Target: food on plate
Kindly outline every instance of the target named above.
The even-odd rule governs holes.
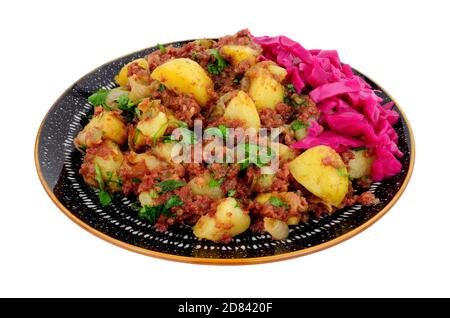
[[[110,89],[100,88],[87,99],[93,106],[93,113],[74,140],[75,147],[84,155],[80,173],[86,183],[98,190],[100,205],[121,204],[114,196],[125,195],[137,205],[135,215],[162,233],[172,226],[189,225],[199,239],[227,243],[246,231],[267,233],[275,241],[289,238],[289,228],[311,219],[330,215],[347,206],[378,204],[378,199],[367,189],[375,181],[381,181],[397,174],[402,168],[398,159],[403,155],[397,146],[398,136],[393,127],[399,118],[391,103],[383,104],[375,91],[346,64],[341,62],[335,50],[308,50],[288,37],[256,37],[244,30],[233,35],[220,38],[195,40],[180,47],[158,45],[151,53],[122,65],[114,79],[117,87]]]

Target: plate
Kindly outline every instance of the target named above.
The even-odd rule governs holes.
[[[114,60],[101,66],[84,76],[67,89],[49,110],[38,131],[35,147],[35,162],[40,181],[53,202],[73,221],[93,234],[115,245],[146,255],[176,261],[210,264],[249,264],[281,260],[304,255],[324,249],[342,242],[367,228],[383,216],[397,201],[407,185],[413,169],[415,152],[413,135],[408,120],[398,105],[387,92],[365,75],[355,70],[354,71],[370,84],[385,102],[394,101],[394,108],[401,116],[394,128],[399,136],[398,147],[405,155],[400,160],[402,167],[401,172],[392,178],[372,184],[370,189],[380,200],[379,204],[372,206],[357,205],[336,211],[333,215],[319,218],[291,228],[288,240],[272,241],[268,234],[256,234],[248,231],[238,236],[229,244],[224,244],[198,240],[192,233],[191,227],[185,226],[174,227],[163,233],[156,232],[151,225],[138,218],[136,212],[131,206],[132,202],[124,196],[116,195],[113,203],[105,207],[100,206],[96,193],[86,185],[78,171],[82,162],[82,155],[73,147],[73,139],[88,121],[87,117],[92,111],[92,106],[87,102],[87,97],[100,88],[112,88],[117,85],[112,80],[124,64],[155,51],[158,47],[151,47]],[[183,41],[166,44],[180,46],[190,41]]]

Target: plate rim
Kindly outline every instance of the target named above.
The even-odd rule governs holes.
[[[212,258],[185,256],[180,256],[151,250],[133,245],[112,237],[98,230],[84,222],[76,216],[58,200],[53,191],[49,186],[42,174],[41,167],[39,160],[39,141],[43,127],[50,113],[67,93],[71,91],[76,84],[85,77],[103,67],[121,58],[147,50],[157,46],[152,46],[123,55],[106,62],[85,74],[68,87],[56,100],[46,113],[39,126],[35,141],[34,150],[34,157],[35,165],[39,180],[47,194],[56,206],[71,220],[85,230],[109,243],[133,252],[148,256],[166,260],[193,264],[214,265],[246,265],[266,263],[290,259],[299,257],[314,253],[331,247],[341,243],[349,239],[362,232],[383,217],[395,204],[404,192],[411,178],[414,167],[416,151],[414,135],[410,123],[403,110],[392,96],[380,85],[370,77],[361,72],[357,68],[352,68],[368,79],[376,85],[395,103],[407,128],[410,140],[410,160],[407,174],[400,188],[388,204],[371,218],[362,224],[348,232],[331,240],[309,247],[295,251],[281,254],[266,256],[247,258]],[[188,42],[193,40],[183,40],[164,44],[165,46],[177,43]]]

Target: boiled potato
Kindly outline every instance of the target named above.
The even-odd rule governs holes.
[[[246,79],[249,81],[248,88],[248,95],[254,100],[255,104],[258,109],[267,108],[275,109],[276,105],[284,100],[285,90],[284,92],[284,87],[281,83],[281,78],[284,78],[281,70],[286,71],[272,62],[260,62],[248,70],[245,75]]]
[[[209,182],[213,179],[212,178],[210,174],[204,174],[200,176],[198,176],[189,181],[188,185],[191,189],[194,194],[199,195],[205,195],[212,199],[216,199],[214,200],[220,199],[224,197],[224,194],[220,186],[215,186],[211,187]]]
[[[289,169],[294,178],[309,191],[318,197],[336,207],[340,205],[348,191],[348,187],[349,181],[346,172],[342,173],[345,166],[340,156],[331,148],[327,146],[317,146],[307,150],[289,163]],[[324,165],[324,160],[333,162],[333,165]]]
[[[153,170],[159,168],[167,167],[167,163],[148,153],[142,153],[138,154],[133,152],[132,151],[128,157],[128,161],[133,164],[136,164],[142,161],[144,162],[146,166],[149,170]]]
[[[285,144],[277,143],[273,149],[277,149],[275,148],[278,147],[278,151],[277,152],[279,156],[279,160],[281,161],[285,161],[286,162],[291,160],[295,158],[296,154],[294,150]]]
[[[172,151],[174,147],[175,143],[165,143],[159,142],[161,143],[158,143],[152,147],[152,153],[157,157],[169,163],[173,163],[172,156]]]
[[[193,228],[194,235],[199,238],[202,238],[217,242],[229,236],[232,237],[244,232],[250,227],[250,217],[247,212],[242,209],[236,199],[232,198],[226,198],[221,200],[216,209],[216,212],[213,217],[208,214],[202,216],[197,222]]]
[[[301,219],[299,216],[292,216],[287,219],[287,224],[290,225],[298,225],[300,223]]]
[[[137,124],[136,129],[134,136],[134,144],[136,148],[143,146],[149,139],[154,142],[164,135],[168,125],[168,119],[165,113],[159,112],[155,117],[147,118],[142,120]]]
[[[102,144],[98,145],[98,150],[93,153],[88,152],[84,159],[81,171],[85,168],[90,167],[86,170],[95,171],[95,166],[98,166],[101,174],[101,177],[108,189],[113,192],[120,191],[120,179],[118,175],[119,169],[123,163],[124,157],[117,144],[109,140],[105,140]],[[96,176],[91,174],[83,174],[83,177],[86,183],[95,187],[99,187]],[[105,155],[99,155],[96,153],[101,153]]]
[[[129,83],[128,78],[128,66],[131,64],[136,62],[142,69],[146,69],[148,68],[148,64],[147,60],[143,58],[139,58],[123,66],[119,73],[115,76],[115,81],[121,86],[125,86]]]
[[[83,149],[100,144],[104,140],[111,140],[120,145],[124,144],[127,138],[127,128],[118,114],[108,111],[102,111],[102,112],[94,116],[78,135],[73,142],[78,149]]]
[[[139,201],[142,206],[155,206],[158,204],[156,200],[154,199],[158,198],[158,194],[155,190],[151,190],[149,191],[141,192],[138,197]]]
[[[252,128],[259,129],[261,125],[259,115],[252,99],[243,91],[239,91],[236,96],[231,99],[226,108],[224,112],[224,118],[230,120],[239,120],[244,126],[244,128]]]
[[[246,46],[238,45],[224,45],[220,50],[220,54],[226,59],[230,61],[233,66],[237,66],[243,62],[248,63],[251,67],[256,63],[256,59],[258,55],[258,52],[250,47]]]
[[[277,219],[265,217],[263,220],[264,226],[264,230],[270,234],[274,240],[282,240],[287,238],[289,234],[289,228],[287,223]]]
[[[251,188],[256,192],[266,192],[270,190],[273,182],[275,178],[275,174],[261,174],[256,177],[252,182]]]
[[[208,76],[205,70],[196,62],[190,59],[184,58],[176,58],[178,59],[173,59],[157,67],[151,74],[151,78],[155,79],[162,83],[170,89],[175,91],[178,93],[192,94],[198,103],[203,106],[207,103],[210,98],[210,94],[209,92],[213,90],[213,82]]]
[[[352,179],[356,179],[364,177],[369,177],[371,174],[371,167],[374,157],[367,154],[367,150],[357,150],[359,151],[352,150],[353,156],[355,157],[348,162],[349,170],[349,177]]]

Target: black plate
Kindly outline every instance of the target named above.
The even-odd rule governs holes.
[[[281,241],[272,241],[268,234],[253,234],[248,232],[238,236],[229,244],[224,244],[201,241],[194,237],[190,228],[186,226],[172,228],[165,233],[158,233],[146,222],[136,217],[136,211],[130,207],[131,202],[126,197],[117,195],[113,203],[106,207],[100,206],[96,193],[84,183],[78,171],[82,161],[80,153],[74,149],[73,139],[87,122],[87,115],[92,112],[92,107],[87,101],[87,97],[100,88],[112,88],[116,86],[112,80],[124,64],[155,51],[157,47],[152,47],[125,56],[105,64],[83,77],[70,87],[54,104],[43,121],[36,140],[35,156],[38,173],[44,187],[52,199],[62,211],[77,223],[92,233],[116,245],[144,254],[174,260],[200,263],[231,264],[256,263],[284,259],[307,254],[336,244],[356,234],[375,222],[392,206],[404,190],[412,172],[414,157],[414,146],[413,137],[407,119],[396,104],[393,108],[400,113],[400,120],[394,127],[399,136],[399,148],[405,155],[400,159],[403,168],[400,173],[391,179],[373,184],[370,189],[381,200],[380,204],[368,207],[358,205],[340,210],[330,216],[317,219],[291,228],[289,238]],[[393,100],[384,90],[364,75],[355,71],[371,85],[385,102]],[[188,41],[171,43],[176,46],[181,46]]]

